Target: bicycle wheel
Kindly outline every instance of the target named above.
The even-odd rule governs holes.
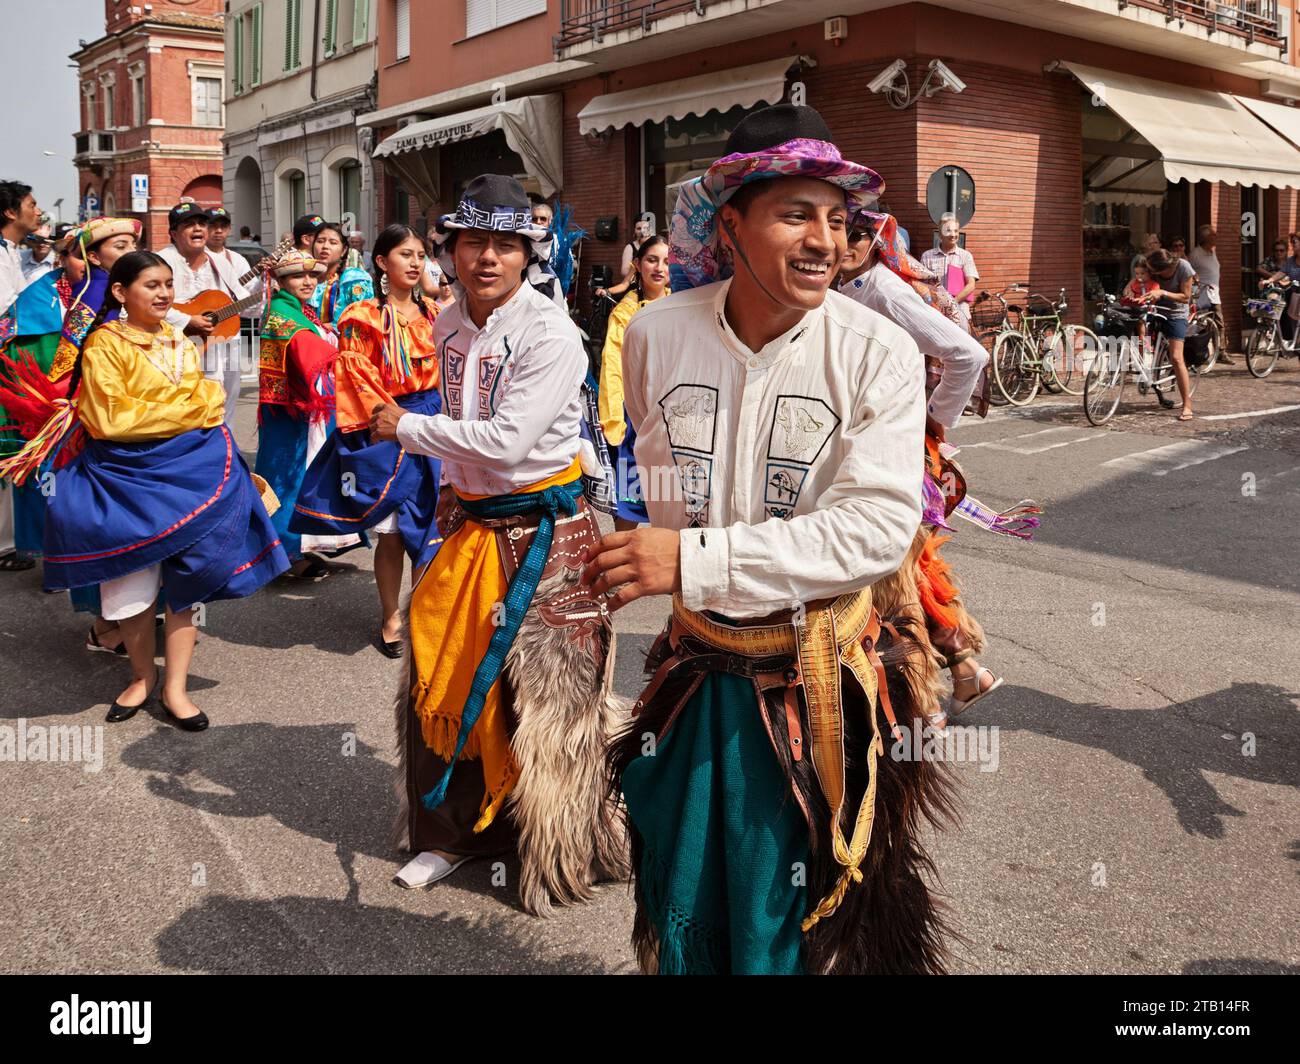
[[[1072,395],[1081,395],[1088,370],[1093,360],[1098,357],[1102,346],[1099,337],[1090,329],[1081,325],[1066,325],[1064,331],[1065,370],[1056,372],[1057,381],[1065,392]]]
[[[1019,332],[1005,332],[996,340],[993,356],[994,379],[998,389],[1008,402],[1019,407],[1028,404],[1038,392],[1039,378],[1036,365],[1036,353],[1030,341]]]
[[[1272,371],[1276,364],[1280,353],[1280,343],[1277,323],[1270,321],[1266,324],[1260,323],[1253,332],[1246,348],[1245,357],[1248,370],[1255,378],[1264,378]]]
[[[1192,375],[1206,375],[1214,366],[1218,359],[1224,339],[1223,332],[1211,315],[1204,315],[1199,322],[1201,328],[1208,330],[1211,336],[1210,342],[1207,352],[1207,361],[1193,371],[1189,370]]]
[[[977,340],[989,353],[991,358],[998,338],[1003,330],[987,328],[978,331],[975,335]],[[989,390],[989,400],[991,406],[1006,406],[1006,399],[998,388],[992,386]],[[989,364],[988,371],[991,377],[994,369]]]
[[[1036,335],[1037,347],[1043,388],[1049,393],[1058,394],[1065,390],[1060,378],[1062,372],[1068,373],[1066,366],[1066,345],[1064,333],[1059,325],[1049,325]]]
[[[1095,426],[1100,426],[1112,417],[1119,406],[1126,378],[1124,354],[1099,350],[1089,364],[1084,376],[1083,395],[1084,412],[1089,422]]]

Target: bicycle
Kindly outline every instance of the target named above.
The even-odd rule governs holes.
[[[1003,330],[995,339],[992,356],[995,383],[1006,401],[1017,406],[1027,405],[1036,395],[1040,386],[1052,393],[1081,394],[1073,380],[1080,350],[1097,350],[1097,336],[1083,325],[1064,325],[1060,315],[1069,307],[1064,287],[1054,303],[1042,295],[1029,295],[1029,303],[1016,325]]]
[[[1193,289],[1189,332],[1208,333],[1210,337],[1206,360],[1196,366],[1188,365],[1189,371],[1199,375],[1206,375],[1217,362],[1225,339],[1224,327],[1215,305],[1211,304],[1197,310],[1201,285],[1195,284]]]
[[[1136,376],[1140,395],[1152,390],[1163,408],[1172,409],[1177,391],[1177,377],[1169,352],[1168,341],[1163,330],[1153,330],[1151,326],[1168,319],[1169,315],[1159,308],[1150,305],[1134,309],[1149,329],[1145,338],[1132,335],[1114,338],[1120,342],[1098,350],[1086,373],[1083,391],[1084,413],[1093,426],[1101,426],[1112,417],[1118,408],[1129,372]],[[1195,391],[1197,375],[1189,372],[1189,398]],[[1106,300],[1113,313],[1123,313],[1115,308],[1115,297],[1108,295]],[[1137,320],[1132,319],[1131,324],[1136,332]]]
[[[1283,354],[1295,354],[1300,358],[1300,349],[1297,345],[1300,332],[1288,343],[1282,335],[1280,323],[1288,301],[1290,281],[1266,286],[1262,298],[1247,299],[1246,313],[1257,323],[1244,352],[1248,371],[1255,377],[1261,379],[1269,375],[1275,367],[1279,357]]]

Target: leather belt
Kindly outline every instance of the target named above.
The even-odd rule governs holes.
[[[802,923],[804,932],[836,910],[849,886],[862,878],[860,867],[868,848],[873,824],[878,759],[884,752],[877,711],[877,701],[896,739],[901,735],[888,694],[884,669],[876,650],[881,626],[868,589],[834,599],[811,603],[800,611],[786,611],[753,624],[733,625],[685,608],[680,596],[674,596],[672,617],[666,636],[672,652],[659,666],[635,705],[633,715],[639,714],[670,676],[718,671],[752,677],[760,691],[782,686],[791,756],[797,762],[803,757],[803,738],[797,691],[803,687],[811,733],[810,759],[832,814],[832,850],[843,871],[835,887]],[[840,666],[849,668],[867,699],[873,733],[868,752],[868,784],[849,839],[845,839],[841,824],[846,788],[842,694],[840,684]]]

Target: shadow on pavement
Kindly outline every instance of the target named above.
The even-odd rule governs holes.
[[[402,909],[291,895],[268,901],[240,899],[218,894],[184,913],[155,939],[159,961],[171,967],[212,972],[459,974],[476,973],[554,974],[610,974],[607,963],[591,953],[577,952],[547,955],[538,930],[514,927],[494,918],[415,914]]]
[[[1191,975],[1233,974],[1238,975],[1300,975],[1300,965],[1249,958],[1211,958],[1188,962],[1182,969],[1182,974]]]
[[[1136,766],[1167,796],[1185,833],[1212,838],[1225,836],[1223,817],[1247,815],[1221,799],[1207,777],[1212,772],[1261,783],[1300,787],[1300,763],[1295,738],[1300,717],[1295,694],[1270,684],[1238,683],[1216,692],[1155,710],[1121,710],[1093,704],[1077,704],[1040,691],[1009,686],[1000,691],[988,718],[960,717],[961,724],[994,724],[1007,729],[1020,729],[1108,752]],[[1255,735],[1255,755],[1244,755],[1242,735]]]

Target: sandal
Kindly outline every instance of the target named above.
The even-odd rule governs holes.
[[[318,558],[312,558],[309,565],[299,572],[295,572],[291,569],[285,572],[284,576],[289,579],[310,582],[317,582],[331,575],[336,570]]]
[[[1177,418],[1178,421],[1183,422],[1193,420],[1195,416],[1193,412],[1189,411],[1182,411]]]
[[[0,556],[0,572],[17,572],[33,569],[36,563],[33,559],[20,557],[14,549]]]
[[[980,665],[975,675],[958,681],[954,682],[954,693],[950,700],[948,715],[954,717],[959,715],[1003,685],[1004,679],[1000,677],[995,677],[989,669]],[[958,698],[955,693],[957,686],[961,683],[975,683],[976,694],[969,699],[963,700]],[[980,684],[981,676],[986,673],[993,678],[993,682],[989,687],[981,689]]]
[[[86,651],[111,653],[120,657],[129,657],[124,641],[113,647],[106,646],[101,642],[92,624],[86,638],[85,647]]]

